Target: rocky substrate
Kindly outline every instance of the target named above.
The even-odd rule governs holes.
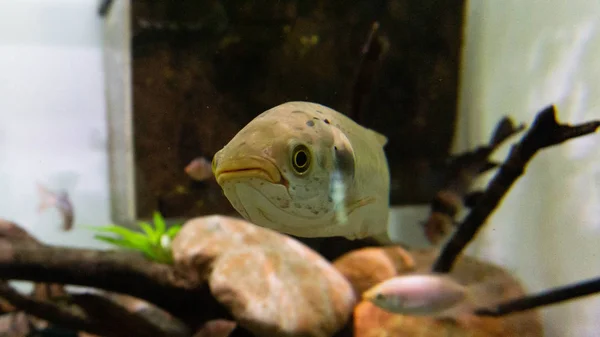
[[[501,318],[486,318],[468,315],[452,321],[392,314],[360,300],[362,292],[374,285],[391,277],[408,273],[428,271],[438,253],[435,249],[410,251],[398,246],[362,248],[343,255],[331,263],[307,246],[290,237],[233,217],[214,215],[188,220],[173,242],[173,256],[177,267],[207,282],[214,297],[231,312],[238,325],[258,336],[273,337],[306,337],[355,336],[359,337],[404,336],[543,336],[540,319],[536,312],[520,313]],[[489,304],[524,295],[524,290],[518,281],[501,268],[469,257],[462,257],[450,275],[466,286],[484,285],[487,296],[493,300]],[[233,328],[229,326],[222,329],[228,333]]]

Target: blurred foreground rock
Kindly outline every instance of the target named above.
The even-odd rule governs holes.
[[[432,318],[398,315],[389,313],[363,301],[358,304],[354,311],[354,336],[359,337],[413,336],[424,337],[452,336],[461,337],[540,337],[544,335],[540,317],[536,311],[515,314],[500,318],[480,317],[469,315],[460,318],[457,322],[437,320]],[[383,247],[381,248],[366,248],[350,252],[342,256],[334,262],[335,267],[351,282],[357,298],[366,290],[378,283],[394,276],[415,272],[428,272],[439,252],[435,249],[407,251],[400,247]],[[525,292],[520,283],[507,272],[496,266],[476,260],[464,255],[457,263],[450,275],[463,284],[470,286],[485,284],[491,298],[498,299],[490,304],[522,296]]]
[[[239,325],[259,336],[285,337],[304,336],[327,337],[333,335],[345,325],[351,315],[355,302],[355,295],[349,282],[326,260],[303,244],[287,236],[256,226],[237,218],[215,215],[192,219],[186,223],[172,244],[175,263],[185,271],[193,271],[196,277],[207,280],[212,293],[217,300],[229,309]]]

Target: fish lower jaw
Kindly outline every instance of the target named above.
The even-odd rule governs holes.
[[[243,169],[227,171],[223,171],[219,172],[215,177],[219,185],[222,186],[227,182],[235,179],[239,179],[252,178],[265,180],[267,182],[277,184],[275,183],[280,183],[281,179],[275,180],[276,178],[269,174],[266,170],[259,168],[249,168],[247,169]]]
[[[241,157],[229,158],[225,160],[221,159],[216,159],[216,164],[214,170],[215,178],[221,187],[224,182],[234,179],[247,178],[254,178],[261,179],[274,184],[281,184],[283,179],[283,178],[276,164],[268,158],[250,155]]]

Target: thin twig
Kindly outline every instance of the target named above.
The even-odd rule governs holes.
[[[600,278],[594,279],[553,289],[548,290],[541,293],[520,298],[502,303],[492,308],[482,308],[475,311],[475,315],[497,317],[550,305],[597,293],[600,293]]]
[[[362,116],[363,118],[362,109],[366,97],[370,92],[375,76],[377,63],[381,58],[384,48],[379,38],[379,22],[374,22],[371,27],[369,34],[361,52],[361,57],[354,85],[352,91],[350,111],[349,116],[358,123],[363,123]]]
[[[463,221],[443,248],[439,257],[433,266],[433,272],[444,273],[449,272],[453,266],[455,261],[467,245],[474,237],[490,215],[513,184],[524,172],[526,165],[539,150],[548,147],[559,144],[570,139],[593,133],[600,125],[600,121],[594,121],[575,126],[564,125],[557,122],[555,109],[553,105],[546,108],[539,113],[530,128],[519,143],[513,146],[507,159],[497,172],[478,202]]]

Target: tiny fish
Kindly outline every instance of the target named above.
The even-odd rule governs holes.
[[[309,102],[287,102],[264,112],[251,121],[227,144],[213,158],[213,171],[218,183],[233,206],[243,217],[257,225],[300,237],[324,237],[341,236],[351,239],[382,236],[387,237],[390,179],[388,164],[383,148],[387,142],[387,137],[360,125],[341,113],[322,105]]]
[[[73,207],[71,202],[66,191],[55,192],[51,191],[44,186],[38,183],[37,185],[41,200],[38,208],[38,212],[41,212],[48,208],[52,207],[56,207],[62,215],[63,219],[63,225],[62,227],[64,231],[69,231],[73,227],[74,215]]]
[[[421,316],[427,316],[439,318],[456,318],[460,315],[473,312],[475,305],[471,294],[467,288],[446,275],[426,274],[414,274],[395,277],[378,284],[363,293],[362,298],[389,312],[406,315]]]
[[[431,243],[437,244],[448,234],[456,224],[455,218],[464,207],[472,208],[478,201],[482,194],[482,191],[470,191],[471,187],[476,178],[482,174],[499,166],[489,160],[489,156],[504,142],[510,137],[521,131],[526,127],[522,124],[516,127],[510,118],[504,117],[497,125],[488,145],[481,146],[473,150],[457,156],[448,164],[446,177],[442,189],[436,194],[431,202],[431,212],[429,217],[423,224],[425,235]]]
[[[206,322],[192,337],[226,337],[230,336],[237,326],[236,322],[223,319],[216,319]]]
[[[204,157],[197,157],[190,162],[184,169],[185,173],[193,179],[197,181],[204,181],[209,179],[213,177],[212,167],[211,162]]]

